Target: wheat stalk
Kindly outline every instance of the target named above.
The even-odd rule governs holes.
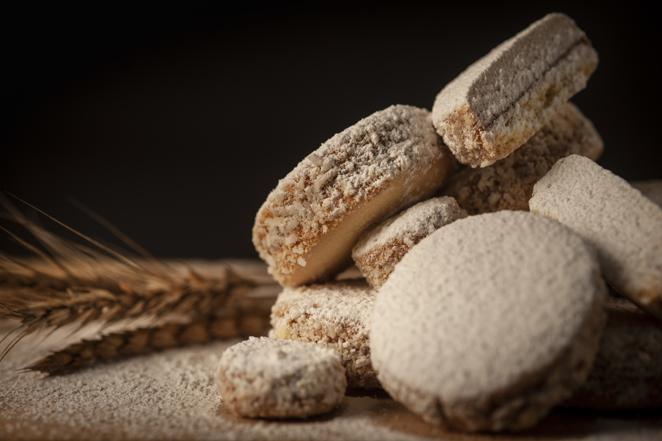
[[[273,302],[275,282],[262,274],[251,274],[229,265],[223,265],[211,274],[204,274],[188,266],[176,265],[153,258],[120,233],[112,231],[141,255],[136,257],[106,245],[77,231],[38,209],[26,203],[31,208],[74,235],[79,241],[70,240],[52,233],[29,219],[10,204],[4,202],[9,214],[0,217],[23,230],[24,236],[0,224],[2,231],[33,256],[21,258],[0,252],[0,318],[18,319],[20,326],[0,339],[0,344],[9,341],[0,355],[1,361],[24,336],[45,328],[56,329],[66,325],[77,325],[79,329],[92,322],[105,326],[128,319],[149,319],[160,325],[140,331],[128,331],[126,335],[145,333],[155,336],[178,329],[182,335],[189,335],[183,331],[204,324],[211,325],[253,316],[239,307],[246,300],[251,308],[257,305],[254,294],[267,286],[273,291],[266,302]],[[90,348],[106,349],[114,333],[97,340],[84,341],[77,350],[89,352]],[[54,359],[76,351],[75,345],[53,355]],[[173,316],[186,324],[163,324],[163,319]],[[104,357],[91,357],[95,361]],[[243,332],[239,327],[237,337]],[[145,350],[153,346],[148,344]]]
[[[216,278],[202,277],[192,269],[175,277],[171,273],[167,279],[146,274],[141,277],[125,277],[116,275],[114,281],[106,278],[115,262],[99,262],[94,269],[100,276],[86,280],[75,278],[45,276],[37,271],[28,276],[14,274],[0,264],[0,317],[18,319],[26,329],[35,330],[48,327],[59,327],[73,323],[84,325],[92,321],[110,324],[119,320],[149,316],[157,318],[167,314],[182,314],[188,316],[205,316],[210,310],[222,308],[230,293],[250,290],[259,286],[258,282],[238,275],[228,266],[219,268],[219,274]],[[74,267],[69,262],[62,262],[69,268]]]
[[[98,339],[84,340],[52,353],[26,368],[26,369],[43,372],[52,375],[64,374],[87,367],[132,356],[143,355],[166,349],[210,342],[214,340],[264,335],[269,328],[270,309],[275,297],[276,289],[272,289],[272,296],[250,297],[235,297],[227,303],[232,306],[223,310],[223,314],[209,316],[187,323],[169,323],[159,326],[143,328],[104,335]]]

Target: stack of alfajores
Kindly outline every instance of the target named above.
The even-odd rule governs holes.
[[[284,289],[273,308],[271,337],[251,346],[249,371],[231,377],[225,373],[238,367],[237,357],[249,357],[239,346],[221,361],[221,388],[225,403],[245,403],[260,397],[262,411],[235,411],[242,415],[301,417],[328,410],[341,401],[343,384],[335,374],[312,380],[303,360],[331,360],[327,354],[304,356],[316,345],[282,349],[287,344],[314,343],[334,350],[350,388],[382,388],[428,422],[464,431],[513,431],[534,426],[556,405],[617,409],[662,406],[662,209],[627,182],[595,164],[604,146],[593,124],[568,100],[585,87],[599,60],[585,33],[565,14],[549,14],[489,52],[441,90],[431,111],[399,104],[370,115],[322,144],[280,181],[257,213],[252,237],[256,248]],[[336,276],[353,261],[363,277],[340,281]],[[300,406],[311,399],[311,389],[325,406]],[[646,192],[659,192],[660,182],[648,183]],[[316,387],[293,386],[292,375],[305,383]],[[289,368],[277,366],[280,355]]]

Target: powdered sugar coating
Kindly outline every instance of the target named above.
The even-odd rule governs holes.
[[[376,293],[362,280],[354,281],[338,282],[294,288],[285,288],[278,298],[272,309],[271,321],[274,337],[322,344],[334,349],[339,353],[346,370],[349,385],[353,387],[371,388],[380,386],[370,361],[369,336],[369,325]]]
[[[576,93],[584,88],[598,61],[597,54],[584,34],[569,17],[562,14],[554,13],[543,17],[515,36],[495,48],[484,57],[474,63],[442,90],[436,98],[433,108],[433,123],[457,159],[462,163],[475,167],[486,167],[507,156],[522,145],[549,121],[559,107]]]
[[[224,406],[234,413],[248,417],[304,417],[327,412],[339,405],[345,393],[346,383],[344,371],[338,356],[334,351],[312,344],[279,340],[263,337],[258,338],[253,337],[229,348],[221,356],[219,374],[219,387]]]
[[[520,148],[507,157],[488,167],[480,168],[465,168],[451,176],[447,185],[443,190],[443,194],[454,196],[462,207],[472,214],[477,214],[502,210],[528,210],[528,202],[531,196],[534,184],[561,158],[570,154],[578,154],[597,160],[603,151],[602,139],[591,122],[570,102],[561,107],[548,124],[538,132]]]
[[[569,396],[586,378],[598,346],[604,318],[603,305],[605,289],[594,252],[580,237],[557,222],[527,212],[501,211],[462,219],[436,231],[418,244],[400,262],[377,296],[370,333],[373,365],[383,386],[392,396],[428,421],[447,424],[465,430],[515,430],[533,426],[555,405]]]
[[[662,320],[662,208],[643,195],[624,180],[587,158],[576,155],[571,155],[558,161],[548,173],[535,184],[532,198],[529,203],[532,211],[556,220],[573,229],[597,250],[603,272],[606,279],[615,290],[629,298]]]
[[[258,212],[253,230],[253,242],[260,255],[268,264],[270,273],[282,284],[291,286],[311,281],[297,278],[296,272],[311,264],[308,260],[311,252],[327,234],[339,225],[353,211],[364,205],[384,191],[398,179],[402,180],[402,192],[391,206],[372,214],[370,219],[361,219],[367,226],[432,193],[441,185],[452,164],[451,156],[435,132],[427,110],[403,105],[395,105],[371,115],[332,137],[297,165],[270,194]],[[329,275],[349,259],[352,243],[347,250],[343,250],[330,267],[314,277],[319,278]],[[432,178],[420,181],[420,176],[433,172]]]
[[[372,287],[377,288],[382,285],[391,273],[395,266],[412,247],[439,228],[456,220],[467,216],[466,211],[462,209],[454,198],[446,196],[433,198],[416,204],[384,222],[373,229],[365,232],[352,251],[352,257],[354,261]]]

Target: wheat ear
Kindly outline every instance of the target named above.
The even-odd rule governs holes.
[[[172,314],[194,317],[207,315],[210,310],[222,308],[229,295],[235,292],[247,292],[260,286],[260,282],[239,276],[230,266],[220,267],[216,277],[202,277],[191,269],[176,277],[165,279],[146,274],[141,277],[115,276],[116,280],[108,280],[107,275],[116,262],[98,261],[95,269],[102,277],[86,280],[49,276],[36,272],[27,276],[16,276],[0,265],[0,317],[18,319],[26,329],[33,330],[49,327],[59,327],[74,323],[82,326],[92,321],[110,324],[116,321],[141,317],[159,317]],[[71,269],[74,265],[67,262],[61,262]]]
[[[0,361],[24,336],[44,328],[57,328],[71,324],[81,327],[91,322],[107,325],[125,319],[157,319],[173,315],[191,322],[211,316],[217,311],[232,310],[227,304],[230,299],[246,295],[265,286],[276,286],[272,279],[235,271],[231,265],[226,265],[209,275],[202,275],[192,268],[173,265],[142,253],[137,258],[119,251],[79,232],[33,206],[27,205],[76,237],[81,243],[58,236],[30,220],[8,202],[4,204],[9,214],[0,217],[23,231],[23,236],[8,228],[0,226],[3,231],[34,257],[19,257],[0,253],[0,318],[19,319],[21,326],[0,339],[0,344],[8,340],[7,346],[0,353]]]
[[[188,323],[170,323],[160,326],[143,328],[104,335],[98,339],[84,340],[57,351],[30,365],[26,369],[43,372],[52,375],[66,374],[87,367],[132,356],[143,355],[166,349],[209,342],[214,340],[253,336],[265,335],[269,328],[270,308],[274,301],[278,290],[273,286],[270,295],[262,295],[258,297],[244,296],[232,298],[228,302],[228,307],[223,310],[220,315],[214,315],[198,319]]]
[[[7,212],[0,217],[12,225],[14,229],[0,225],[8,238],[14,240],[32,257],[18,257],[0,252],[0,318],[11,318],[20,320],[23,325],[23,333],[28,334],[44,327],[57,327],[72,323],[86,324],[91,321],[112,322],[118,320],[152,313],[158,315],[160,309],[167,308],[175,298],[165,296],[178,291],[196,291],[195,277],[172,277],[172,272],[164,263],[152,258],[136,259],[79,232],[28,204],[33,209],[78,238],[82,243],[61,237],[52,233],[29,219],[9,202],[5,200],[4,207]]]

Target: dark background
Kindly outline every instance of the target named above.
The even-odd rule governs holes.
[[[578,4],[574,2],[479,3],[457,2],[382,4],[341,4],[333,1],[315,5],[247,3],[241,7],[188,7],[146,10],[112,7],[45,9],[35,6],[3,14],[2,39],[2,101],[0,190],[12,192],[86,232],[104,236],[100,229],[68,201],[71,196],[111,220],[118,227],[159,256],[254,257],[250,234],[254,214],[268,192],[297,162],[327,138],[370,113],[397,102],[430,108],[437,91],[470,63],[547,12],[562,11],[572,16],[590,37],[600,54],[600,66],[587,87],[574,100],[602,133],[607,149],[600,163],[628,179],[662,178],[662,157],[660,153],[660,52],[658,15],[637,2]]]

